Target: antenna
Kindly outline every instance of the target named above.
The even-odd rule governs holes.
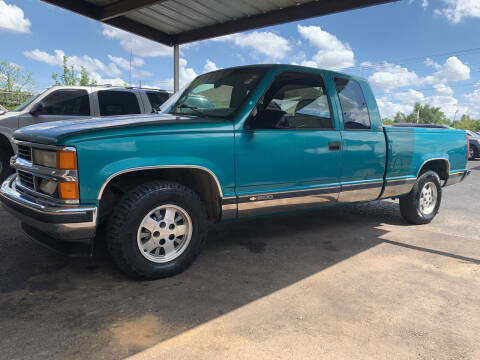
[[[131,48],[130,60],[130,64],[129,79],[129,84],[133,83],[131,82],[132,80],[131,81],[132,71],[132,61],[133,49]]]

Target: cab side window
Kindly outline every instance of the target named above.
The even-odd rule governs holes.
[[[264,95],[257,107],[257,113],[251,121],[252,128],[259,129],[333,129],[333,124],[328,97],[323,81],[322,76],[314,74],[298,72],[285,72],[277,77],[273,83]]]
[[[358,82],[354,80],[342,78],[334,78],[335,86],[340,102],[343,118],[345,130],[365,130],[371,127],[368,109],[366,103],[363,92]]]
[[[98,96],[100,111],[100,116],[126,115],[133,114],[140,114],[140,109],[139,104],[137,98],[135,94],[131,92],[114,90],[102,90],[98,92]]]
[[[70,89],[64,89],[62,90],[57,90],[46,96],[41,102],[43,106],[39,115],[60,115],[83,116],[90,116],[90,106],[88,92],[84,90]]]

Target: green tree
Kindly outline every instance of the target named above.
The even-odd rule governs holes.
[[[77,85],[77,81],[80,86],[96,85],[96,81],[92,81],[89,77],[88,73],[85,67],[81,66],[80,69],[80,77],[81,78],[77,79],[74,65],[68,66],[68,57],[64,55],[63,60],[63,74],[59,76],[58,74],[54,73],[51,75],[56,85],[60,85],[73,86]]]
[[[459,121],[455,123],[455,127],[461,129],[469,130],[478,131],[480,130],[480,120],[474,120],[470,118],[470,116],[464,114]]]
[[[383,118],[382,121],[383,125],[392,125],[394,121],[391,119],[387,118]]]
[[[401,123],[406,122],[406,118],[405,114],[401,112],[397,112],[397,113],[394,118],[394,123]]]
[[[14,92],[29,92],[33,90],[34,85],[33,74],[24,70],[23,68],[18,65],[4,61],[0,62],[0,89],[5,91]]]

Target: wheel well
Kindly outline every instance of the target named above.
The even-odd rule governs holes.
[[[432,160],[425,162],[419,172],[419,175],[424,172],[428,170],[429,170],[433,171],[437,173],[441,180],[446,180],[449,172],[449,164],[448,160],[444,159],[434,159],[436,160]]]
[[[1,134],[0,135],[0,148],[6,151],[12,156],[14,155],[14,151],[12,146],[9,140],[5,135]]]
[[[214,176],[205,170],[193,168],[168,168],[166,169],[157,169],[133,171],[119,175],[110,180],[104,189],[100,202],[100,220],[103,221],[108,217],[114,205],[126,192],[143,183],[157,180],[177,182],[191,189],[196,192],[204,203],[206,208],[209,220],[213,222],[219,220],[221,215],[221,193]]]

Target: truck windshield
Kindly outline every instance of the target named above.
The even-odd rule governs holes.
[[[244,68],[228,69],[216,71],[202,75],[196,78],[181,95],[178,100],[170,109],[169,114],[214,117],[224,118],[227,119],[231,118],[243,103],[254,88],[265,72],[265,68],[248,67]]]
[[[43,92],[40,93],[35,95],[34,95],[29,98],[23,103],[16,108],[15,107],[14,111],[18,112],[23,110],[29,105],[37,99]]]

